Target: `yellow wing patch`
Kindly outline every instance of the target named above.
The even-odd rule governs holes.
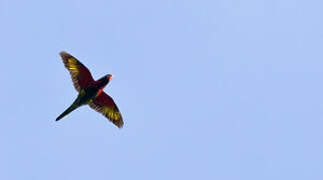
[[[113,120],[118,120],[122,117],[121,116],[120,112],[117,112],[110,108],[105,106],[104,108],[103,106],[103,111],[105,112],[102,112]]]
[[[74,75],[78,75],[79,73],[77,62],[77,60],[73,58],[69,58],[68,61],[68,68],[73,74]]]

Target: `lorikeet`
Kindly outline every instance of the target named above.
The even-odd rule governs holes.
[[[56,122],[80,106],[88,104],[92,108],[97,111],[103,114],[107,118],[120,129],[123,125],[123,119],[119,110],[112,98],[103,91],[103,88],[108,84],[112,77],[112,75],[108,74],[96,81],[93,78],[89,70],[79,61],[74,57],[66,52],[61,52],[60,55],[66,68],[67,68],[70,73],[73,83],[75,88],[79,93],[76,99],[69,108],[66,109],[61,115],[56,118]]]

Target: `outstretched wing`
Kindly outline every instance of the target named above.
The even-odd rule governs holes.
[[[102,92],[99,96],[94,99],[89,105],[92,108],[101,113],[106,117],[114,124],[118,127],[121,128],[123,125],[123,119],[120,112],[118,108],[111,97],[104,92]]]
[[[63,52],[60,53],[60,55],[66,68],[68,69],[71,75],[73,83],[75,88],[78,92],[82,89],[86,87],[91,83],[95,81],[94,80],[89,70],[79,61],[74,57],[68,53],[63,51]]]

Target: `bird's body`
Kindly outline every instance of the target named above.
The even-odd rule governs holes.
[[[68,114],[77,108],[83,105],[90,105],[90,107],[101,113],[105,116],[117,126],[120,128],[123,126],[123,120],[118,108],[115,104],[112,98],[103,92],[103,88],[108,84],[112,77],[113,76],[109,74],[103,77],[96,81],[92,77],[88,69],[80,62],[75,58],[69,54],[65,52],[61,52],[60,54],[62,58],[66,68],[70,71],[75,88],[79,93],[75,100],[61,115],[56,118],[56,122],[61,119]]]

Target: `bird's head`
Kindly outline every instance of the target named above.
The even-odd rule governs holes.
[[[100,88],[104,88],[109,82],[112,78],[112,75],[110,74],[108,74],[104,76],[98,80]]]

